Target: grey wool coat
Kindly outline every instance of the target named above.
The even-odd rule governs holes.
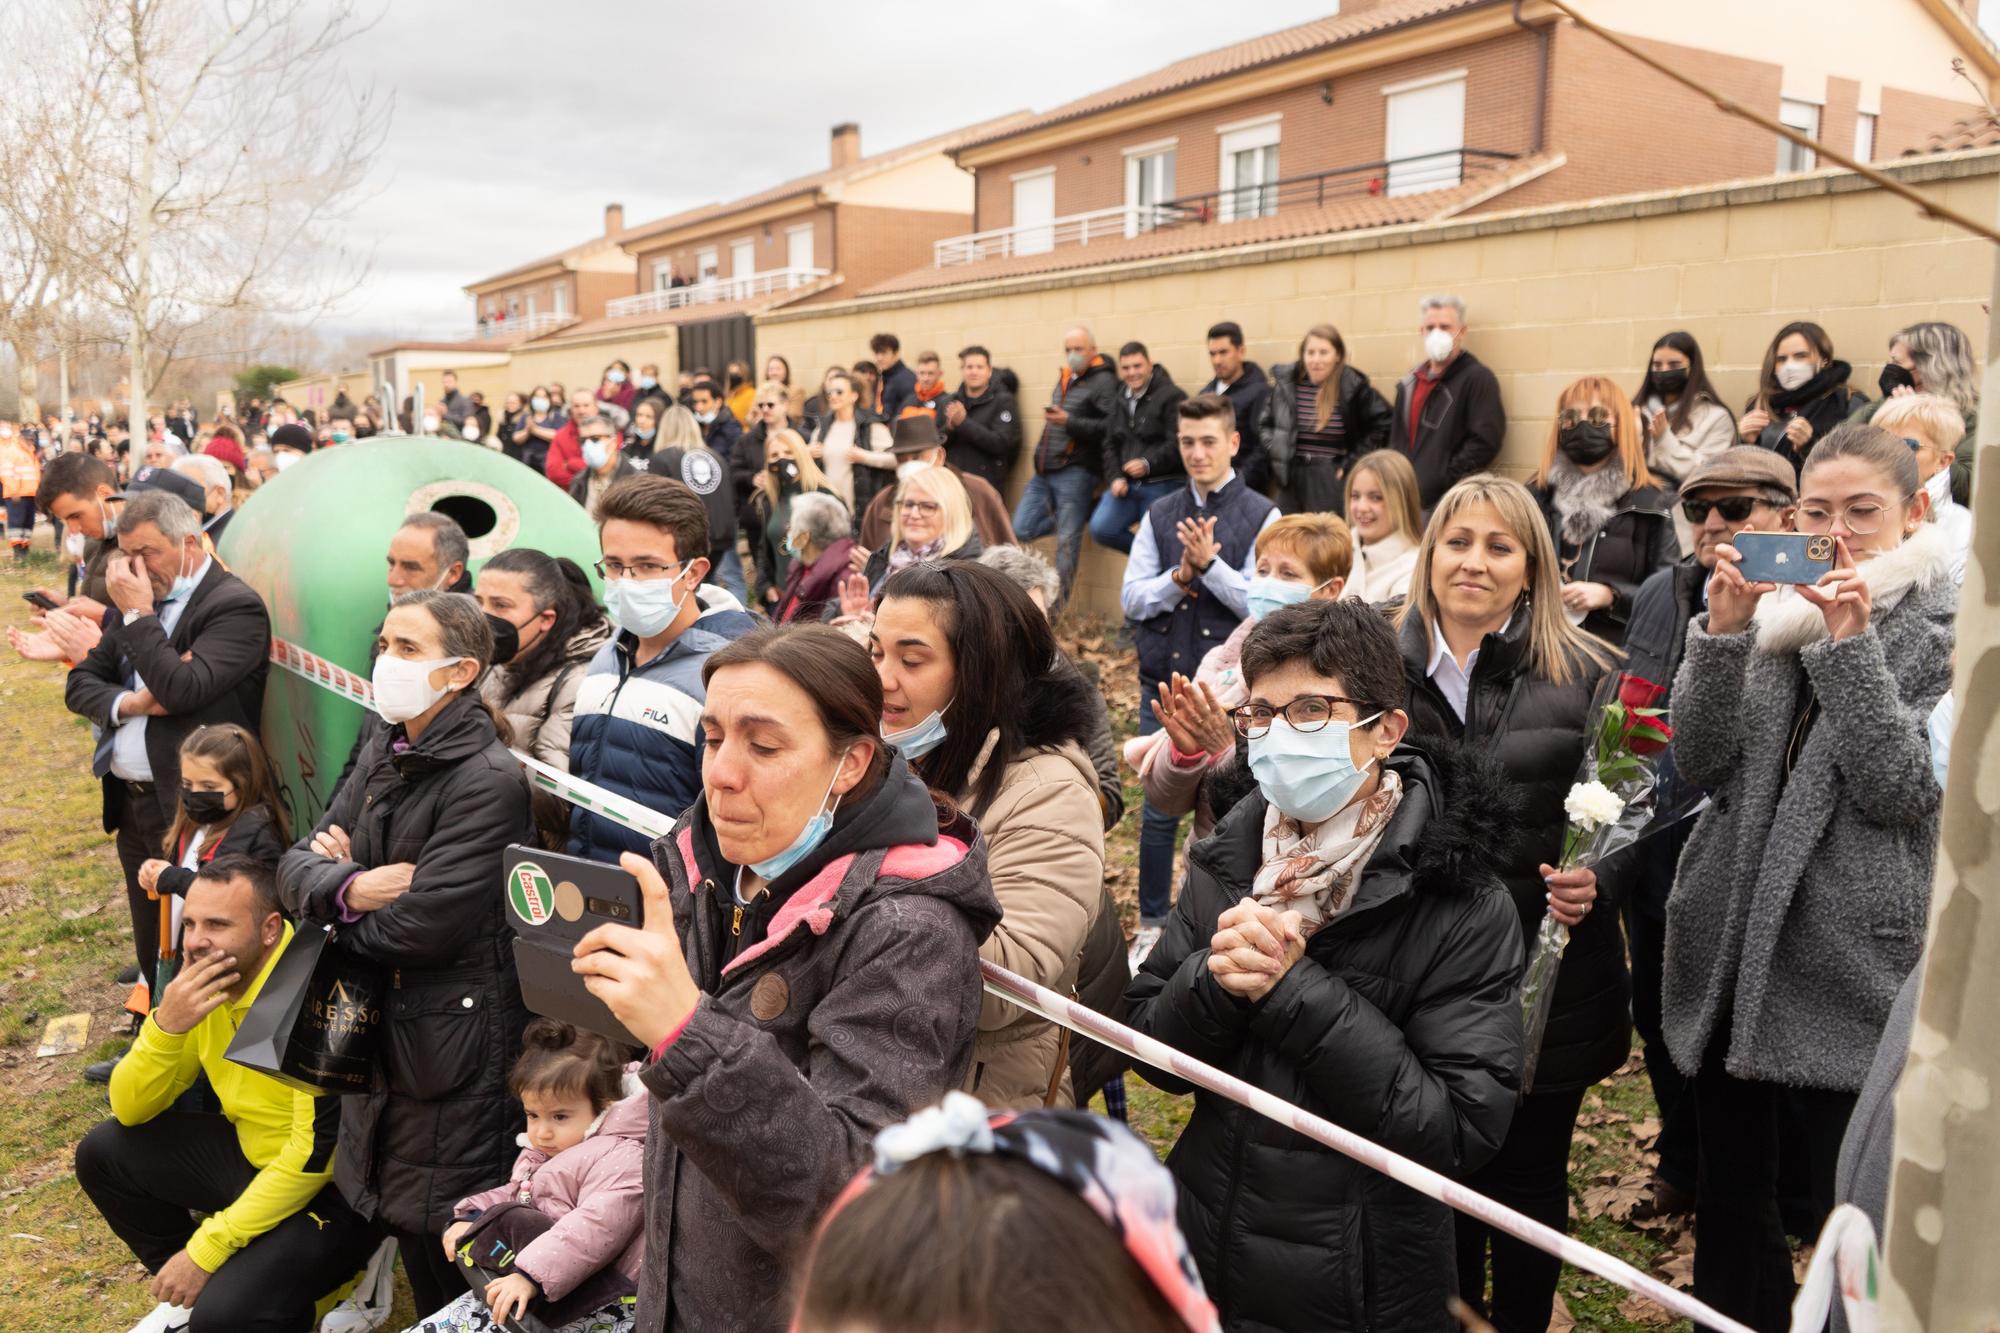
[[[1695,1075],[1719,1022],[1729,1022],[1725,1069],[1741,1079],[1850,1092],[1862,1086],[1896,994],[1923,950],[1942,795],[1932,777],[1925,722],[1949,684],[1957,592],[1948,574],[1946,544],[1934,524],[1925,524],[1900,546],[1860,565],[1871,595],[1872,623],[1863,633],[1832,643],[1819,610],[1787,588],[1765,598],[1749,631],[1711,636],[1705,613],[1693,620],[1673,692],[1674,760],[1679,771],[1713,797],[1680,860],[1667,911],[1663,1028],[1675,1065]],[[1810,693],[1819,710],[1794,757],[1790,751]]]

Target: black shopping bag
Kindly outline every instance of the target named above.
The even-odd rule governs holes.
[[[333,926],[300,925],[272,968],[225,1054],[230,1060],[306,1092],[363,1093],[373,1086],[377,1050],[384,1024],[389,985],[388,970],[337,946]]]

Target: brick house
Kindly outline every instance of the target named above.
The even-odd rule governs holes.
[[[590,240],[468,285],[464,290],[474,299],[477,337],[539,336],[579,319],[601,318],[609,301],[632,293],[635,269],[631,256],[620,247],[626,235],[622,206],[614,203],[605,207],[603,232]]]
[[[1745,122],[1718,117],[1710,103],[1622,53],[1540,0],[1340,0],[1338,14],[1208,52],[965,140],[952,155],[975,176],[972,229],[936,242],[928,265],[868,289],[889,293],[1251,243],[1814,169],[1816,155]],[[1760,0],[1750,7],[1727,0],[1580,0],[1585,14],[1656,58],[1695,72],[1722,93],[1866,159],[1891,159],[1967,114],[2000,75],[2000,58],[1972,21],[1978,0]]]

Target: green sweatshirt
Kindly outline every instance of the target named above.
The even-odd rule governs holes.
[[[226,1060],[225,1053],[240,1023],[293,934],[288,924],[283,938],[243,997],[213,1011],[187,1034],[170,1034],[150,1015],[127,1055],[116,1064],[109,1087],[112,1112],[122,1125],[140,1125],[163,1111],[204,1072],[236,1130],[239,1147],[258,1174],[232,1203],[204,1220],[185,1246],[189,1257],[206,1272],[215,1273],[233,1253],[303,1208],[331,1177],[339,1119],[339,1097],[298,1092],[270,1077]]]

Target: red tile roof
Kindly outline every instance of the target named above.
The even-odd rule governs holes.
[[[2000,145],[2000,115],[1982,111],[1958,121],[1931,136],[1922,147],[1905,150],[1904,156],[1909,156],[1956,151]]]
[[[621,238],[622,245],[710,220],[722,218],[768,203],[811,192],[839,183],[866,178],[934,153],[951,153],[972,136],[992,136],[1006,131],[1015,124],[1032,118],[1030,112],[1020,111],[880,153],[864,156],[845,166],[822,169],[731,201],[712,203],[627,228]]]
[[[1561,166],[1567,159],[1559,153],[1546,153],[1524,159],[1487,164],[1467,163],[1465,178],[1458,186],[1392,197],[1364,196],[1315,207],[1281,207],[1277,213],[1261,218],[1175,227],[1084,245],[1062,246],[1040,254],[1002,257],[947,267],[914,270],[871,287],[858,295],[871,296],[949,287],[994,279],[1017,277],[1386,226],[1444,219]]]
[[[1349,15],[1319,19],[1180,60],[1159,69],[1009,125],[970,136],[958,147],[969,148],[1013,137],[1059,123],[1262,66],[1277,63],[1344,42],[1501,0],[1391,0],[1384,4]]]

